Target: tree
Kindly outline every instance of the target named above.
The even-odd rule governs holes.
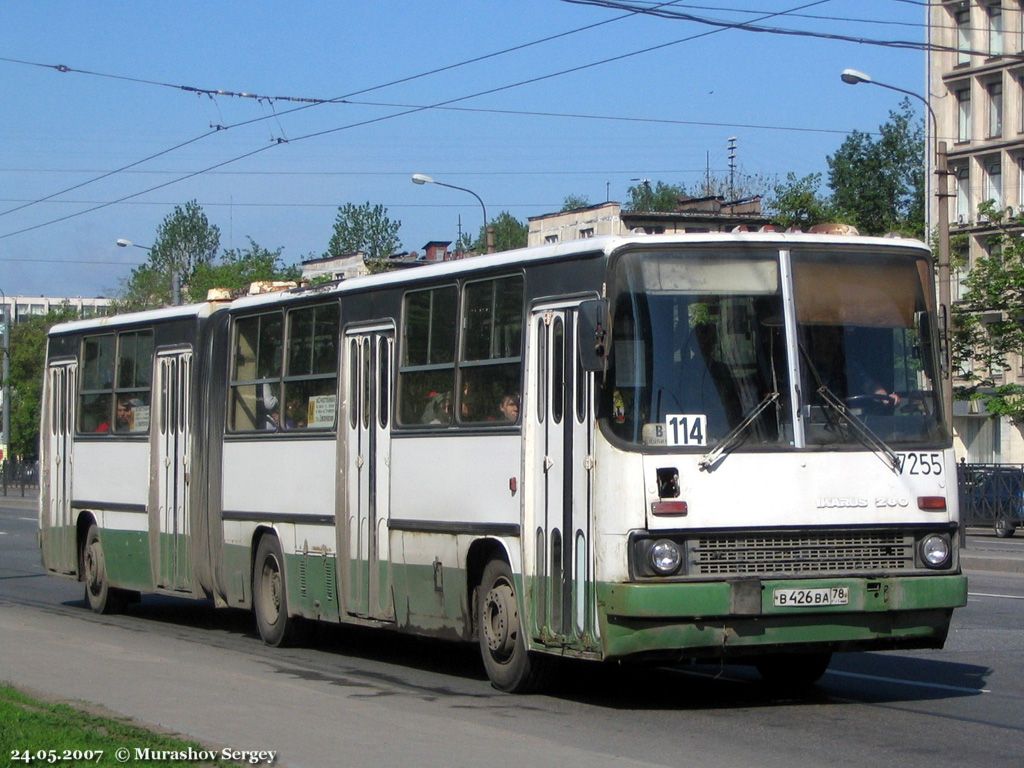
[[[836,219],[829,199],[820,195],[821,173],[814,173],[798,178],[791,171],[784,182],[776,182],[767,202],[767,206],[776,224],[786,228],[792,227],[807,228],[819,223]]]
[[[526,247],[528,239],[528,233],[529,229],[527,224],[518,220],[507,211],[503,211],[489,223],[494,229],[495,252],[499,252]],[[478,237],[471,250],[481,254],[486,253],[486,233],[485,228],[481,226]]]
[[[214,259],[219,249],[220,232],[218,227],[210,224],[201,206],[194,200],[176,208],[167,216],[159,227],[146,264],[134,269],[125,284],[117,309],[131,310],[151,308],[171,304],[174,299],[172,285],[176,277],[180,291],[184,295],[196,269]]]
[[[571,211],[577,209],[589,207],[591,205],[588,196],[571,194],[564,198],[561,210],[561,212]]]
[[[680,198],[686,197],[686,191],[682,186],[667,184],[658,180],[653,188],[649,180],[642,180],[640,184],[629,187],[628,192],[630,199],[624,206],[626,210],[634,212],[669,212],[677,210]]]
[[[383,205],[367,202],[359,206],[349,203],[339,207],[334,226],[334,230],[324,257],[336,257],[361,251],[371,261],[385,260],[398,250],[400,243],[398,238],[401,222],[388,217],[387,210]]]
[[[297,280],[301,277],[301,268],[295,265],[285,266],[281,258],[282,248],[271,251],[259,245],[250,236],[248,249],[230,249],[224,252],[216,262],[202,264],[194,272],[188,287],[188,296],[190,301],[204,301],[209,290],[213,288],[225,288],[235,292],[244,290],[254,281]]]
[[[45,363],[47,335],[51,326],[59,322],[77,319],[77,313],[72,307],[65,305],[50,311],[46,316],[34,316],[12,326],[9,349],[10,359],[10,432],[9,451],[11,455],[26,458],[38,457],[42,390]]]
[[[914,117],[909,100],[905,98],[897,111],[890,111],[888,121],[879,126],[879,139],[859,131],[850,134],[833,156],[827,157],[834,208],[865,234],[880,234],[895,231],[918,237],[924,234],[924,166],[922,161],[924,150],[923,123]]]
[[[1006,415],[1016,424],[1024,423],[1024,387],[1014,384],[1000,385],[996,375],[1011,370],[1010,358],[1024,350],[1024,243],[1019,234],[1024,222],[1022,215],[1010,220],[989,201],[979,206],[979,214],[987,217],[998,229],[988,253],[978,257],[964,281],[964,289],[960,301],[953,304],[954,334],[952,342],[954,374],[966,384],[957,388],[957,398],[982,400],[990,413]]]

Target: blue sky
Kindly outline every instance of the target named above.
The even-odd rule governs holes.
[[[839,71],[852,66],[893,85],[924,93],[925,59],[923,52],[813,38],[728,30],[708,35],[712,27],[597,7],[550,0],[467,0],[457,3],[391,2],[23,2],[11,0],[0,7],[0,269],[0,288],[8,295],[114,295],[146,252],[114,245],[119,237],[147,246],[172,208],[195,198],[220,230],[222,247],[245,247],[250,237],[266,248],[282,247],[287,263],[323,254],[339,204],[382,203],[402,225],[400,237],[409,251],[431,240],[455,240],[459,225],[475,234],[482,223],[479,204],[466,193],[409,182],[418,171],[479,193],[492,218],[504,210],[521,219],[559,209],[567,194],[624,201],[632,179],[647,178],[691,187],[702,180],[706,163],[719,175],[727,171],[727,138],[736,136],[738,172],[776,176],[826,171],[826,160],[850,130],[874,131],[898,102],[898,95],[879,87],[843,85]],[[811,5],[795,15],[766,19],[766,25],[887,40],[924,41],[925,7],[906,1],[699,0],[673,5],[682,12],[733,22]],[[331,99],[356,93],[344,104],[323,104],[282,116],[302,103],[204,95],[167,85],[266,95]],[[208,133],[211,125],[233,126],[128,170],[17,211],[8,211]],[[610,23],[382,89],[378,86],[605,21]],[[408,108],[387,105],[432,105],[536,78],[543,79],[432,109],[394,117]],[[549,78],[554,73],[703,34],[696,39]],[[169,186],[60,222],[51,221],[173,181]],[[178,178],[250,153],[255,154],[185,180]],[[619,119],[529,115],[524,112],[601,116]]]

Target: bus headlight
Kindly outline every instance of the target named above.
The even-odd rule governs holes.
[[[922,539],[919,548],[919,553],[924,564],[930,568],[942,568],[948,566],[951,555],[951,548],[949,536],[945,534],[930,534]]]
[[[679,547],[675,542],[667,539],[658,539],[651,547],[649,554],[649,561],[652,568],[657,574],[665,576],[675,573],[679,568],[682,559]]]

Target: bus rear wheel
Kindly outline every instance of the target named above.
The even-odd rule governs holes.
[[[810,652],[806,653],[774,654],[756,659],[755,665],[764,682],[775,689],[797,691],[811,687],[823,676],[831,660],[832,652]]]
[[[285,563],[280,544],[275,535],[265,535],[260,539],[254,564],[252,592],[253,598],[253,607],[260,637],[268,645],[276,647],[289,644],[296,639],[299,619],[288,615]]]
[[[120,612],[127,602],[125,593],[110,586],[106,568],[105,556],[97,524],[90,524],[84,542],[81,559],[83,580],[85,585],[85,599],[91,610],[99,614],[108,614]]]
[[[526,693],[537,689],[542,684],[548,665],[548,660],[527,651],[523,626],[519,612],[515,584],[510,566],[503,560],[491,560],[484,569],[480,585],[477,591],[476,621],[481,654],[486,672],[493,686],[499,690],[512,693]]]

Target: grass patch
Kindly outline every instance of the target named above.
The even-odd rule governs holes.
[[[192,766],[240,765],[234,761],[220,759],[218,749],[146,729],[125,721],[93,714],[66,704],[45,701],[28,695],[8,685],[0,685],[0,763],[16,767],[25,765],[98,766],[165,767],[174,763]],[[152,751],[178,752],[182,759],[146,760],[146,748]],[[203,752],[218,755],[217,759],[188,759],[188,755],[198,755]],[[118,750],[126,750],[129,756],[127,760],[118,759]]]

